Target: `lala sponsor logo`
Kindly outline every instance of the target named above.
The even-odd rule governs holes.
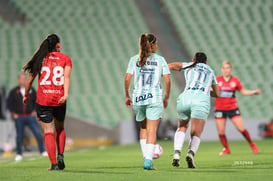
[[[136,103],[140,101],[142,101],[146,100],[150,98],[153,98],[153,95],[151,93],[147,93],[149,94],[146,94],[139,96],[136,97]]]

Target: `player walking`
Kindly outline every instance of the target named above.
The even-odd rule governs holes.
[[[197,52],[193,58],[193,63],[185,63],[177,62],[169,64],[170,70],[183,71],[185,76],[186,81],[186,85],[183,93],[179,95],[177,102],[177,109],[179,120],[179,125],[174,137],[174,150],[173,161],[172,165],[178,167],[180,166],[180,156],[182,148],[184,143],[185,135],[190,119],[191,121],[191,139],[190,139],[188,152],[186,158],[187,163],[189,168],[195,168],[194,157],[198,149],[200,142],[200,137],[202,132],[209,113],[210,107],[210,96],[216,97],[219,96],[219,89],[216,78],[213,71],[207,64],[207,58],[205,54],[201,52]],[[211,86],[213,90],[211,93]]]
[[[64,154],[65,140],[66,138],[64,128],[64,122],[66,111],[66,98],[67,100],[70,84],[70,74],[72,67],[71,59],[67,55],[60,53],[61,45],[59,37],[55,34],[50,34],[42,43],[31,59],[22,69],[30,74],[27,80],[25,95],[23,101],[26,104],[29,100],[29,92],[33,82],[38,74],[37,108],[36,109],[38,120],[40,120],[44,133],[46,147],[51,164],[50,170],[62,170],[65,168],[63,152]],[[56,162],[56,147],[54,137],[54,126],[55,124],[56,136],[56,141],[58,153],[58,157]]]
[[[157,41],[156,37],[152,34],[142,34],[140,38],[139,46],[140,46],[139,54],[131,57],[125,78],[125,90],[126,98],[125,103],[127,107],[132,107],[136,114],[136,119],[140,124],[140,143],[142,152],[144,159],[144,169],[149,170],[153,170],[155,169],[153,165],[152,160],[155,148],[156,140],[156,134],[159,122],[163,112],[163,104],[165,109],[168,105],[168,102],[170,90],[170,80],[169,75],[170,73],[166,62],[164,58],[156,54],[157,48]],[[164,79],[165,85],[165,96],[162,102],[162,91],[160,87],[160,81],[162,74]],[[131,98],[129,93],[129,89],[131,81],[132,76],[134,76],[134,82],[133,101]]]
[[[229,118],[235,126],[237,130],[241,132],[248,142],[254,154],[258,154],[258,149],[255,143],[251,139],[248,131],[244,128],[241,115],[238,107],[235,95],[236,89],[243,95],[250,95],[259,94],[262,92],[259,90],[247,90],[243,88],[238,78],[231,75],[232,69],[230,62],[224,61],[222,65],[222,71],[223,75],[216,78],[219,84],[220,92],[220,97],[216,98],[215,103],[215,119],[218,132],[220,141],[224,147],[220,155],[230,154],[230,151],[225,133],[225,129],[226,119]]]

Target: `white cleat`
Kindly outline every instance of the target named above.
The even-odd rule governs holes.
[[[42,158],[43,157],[47,157],[48,155],[49,154],[45,151],[41,153]]]
[[[192,154],[188,153],[186,157],[187,165],[188,163],[188,168],[196,168],[196,166],[194,162],[194,159]]]
[[[18,154],[15,156],[15,161],[18,162],[22,160],[23,158],[23,156]]]
[[[172,165],[175,167],[179,167],[180,165],[180,155],[177,153],[176,152],[173,156],[173,160]]]

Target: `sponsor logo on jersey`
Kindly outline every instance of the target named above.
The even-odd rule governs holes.
[[[43,93],[47,94],[47,93],[60,94],[61,94],[61,91],[59,90],[54,90],[47,89],[43,90]]]
[[[146,100],[150,98],[153,98],[153,95],[151,93],[147,93],[149,94],[146,94],[139,96],[136,97],[136,103],[142,101]]]
[[[205,88],[203,87],[200,88],[196,87],[190,87],[186,89],[189,90],[198,90],[205,91]]]
[[[157,66],[158,66],[158,62],[150,61],[146,61],[146,65]],[[141,67],[139,64],[139,62],[137,62],[136,65],[137,67]]]
[[[221,90],[220,93],[220,97],[227,98],[235,97],[235,91],[225,91]]]
[[[232,81],[230,84],[230,86],[234,88],[235,86],[236,88],[236,83]]]
[[[146,68],[142,69],[140,69],[140,72],[143,73],[150,73],[155,71],[155,69],[151,69],[150,67],[150,69]]]
[[[48,59],[59,60],[61,58],[53,56],[49,56]]]
[[[149,61],[146,62],[147,65],[156,66],[158,65],[157,62]]]

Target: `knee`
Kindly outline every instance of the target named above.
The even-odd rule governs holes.
[[[219,130],[218,129],[218,134],[222,134],[220,135],[225,134],[225,130],[223,129]]]

